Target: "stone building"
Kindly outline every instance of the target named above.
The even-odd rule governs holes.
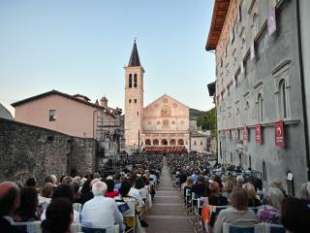
[[[97,140],[99,144],[99,152],[104,156],[108,156],[117,155],[120,150],[120,141],[122,137],[123,130],[121,127],[121,110],[117,108],[115,109],[108,106],[108,99],[105,97],[95,103],[91,103],[89,98],[80,94],[72,95],[60,92],[56,90],[53,90],[48,92],[22,100],[12,104],[15,109],[15,119],[16,121],[57,131],[72,136],[86,138],[92,138]]]
[[[144,107],[144,69],[140,62],[136,42],[134,44],[128,66],[125,67],[125,136],[126,150],[131,153],[131,152],[144,150],[145,152],[180,153],[191,151],[190,134],[190,110],[187,106],[175,99],[167,95],[164,95],[148,105]]]
[[[302,92],[304,99],[303,103],[305,114],[305,118],[307,118],[307,124],[305,125],[307,142],[306,144],[307,148],[307,160],[308,168],[310,167],[310,109],[310,49],[309,45],[310,37],[310,26],[309,28],[310,16],[309,12],[310,6],[310,1],[306,0],[297,0],[298,8],[298,14],[297,19],[299,22],[299,32],[298,36],[300,40],[300,47],[299,47],[301,63],[301,72],[303,83],[303,88]],[[310,169],[308,169],[308,179],[310,180]]]
[[[218,120],[219,149],[218,158],[221,162],[238,165],[258,171],[267,185],[274,179],[279,179],[286,183],[289,190],[293,192],[296,187],[307,180],[307,167],[305,139],[305,122],[302,103],[302,84],[299,52],[297,12],[297,1],[279,0],[215,0],[211,26],[205,50],[215,50],[216,62],[216,87],[214,91]]]
[[[0,103],[0,118],[2,118],[12,120],[13,118],[11,113]]]

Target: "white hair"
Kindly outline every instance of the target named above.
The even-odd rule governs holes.
[[[299,194],[299,198],[306,200],[310,200],[310,182],[306,182],[308,183],[305,183],[301,185],[301,189]]]
[[[50,176],[53,181],[53,184],[57,184],[57,176],[53,174],[51,175]]]
[[[236,178],[237,183],[242,184],[244,183],[244,177],[242,175],[238,175]]]
[[[95,182],[92,186],[92,194],[93,192],[94,196],[98,196],[103,195],[105,194],[107,190],[107,186],[106,183],[105,183],[101,181],[99,181]]]
[[[281,209],[282,202],[285,197],[282,191],[278,188],[274,187],[270,187],[268,190],[267,197],[268,202],[269,200],[270,205],[271,205],[279,210]]]

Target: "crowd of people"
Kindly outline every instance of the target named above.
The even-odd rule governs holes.
[[[310,233],[310,182],[303,184],[297,197],[293,197],[287,194],[281,182],[277,180],[272,181],[267,187],[263,188],[263,181],[253,173],[239,171],[239,173],[228,171],[222,167],[218,164],[211,166],[206,159],[188,155],[186,156],[171,156],[168,161],[170,167],[172,172],[176,178],[176,185],[182,190],[186,205],[193,205],[192,201],[200,199],[204,201],[203,207],[200,211],[201,219],[207,219],[205,226],[206,232],[223,233],[223,224],[226,223],[241,226],[253,226],[259,223],[281,224],[291,233]],[[216,207],[222,211],[214,211]]]
[[[144,232],[144,228],[148,227],[144,215],[151,208],[153,199],[156,192],[156,187],[159,182],[162,163],[162,157],[158,155],[153,156],[144,157],[138,161],[136,160],[134,164],[112,175],[102,177],[98,174],[89,174],[83,177],[79,176],[63,176],[59,178],[53,175],[46,177],[43,184],[39,185],[35,178],[31,177],[23,184],[18,184],[8,181],[0,183],[0,232],[11,233],[19,233],[23,232],[15,223],[40,222],[42,233],[70,233],[71,225],[76,224],[80,226],[82,230],[87,228],[108,229],[118,225],[121,233],[133,227],[136,231]],[[125,214],[130,208],[131,205],[134,209],[134,219],[130,218],[127,219]]]

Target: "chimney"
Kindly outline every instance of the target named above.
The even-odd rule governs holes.
[[[100,105],[105,108],[108,108],[108,99],[106,97],[102,97],[100,101]]]

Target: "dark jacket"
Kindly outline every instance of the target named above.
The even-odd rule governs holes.
[[[16,227],[12,226],[10,222],[4,218],[2,217],[0,217],[0,232],[7,233],[25,233],[25,232],[18,230]]]

